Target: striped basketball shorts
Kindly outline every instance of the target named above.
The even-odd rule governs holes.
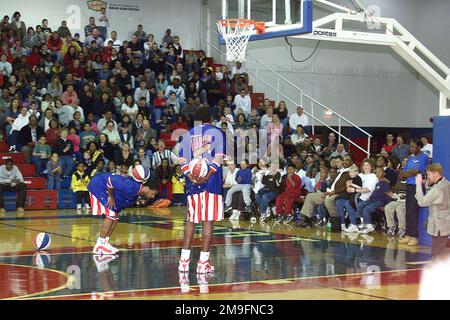
[[[89,193],[92,213],[94,215],[104,215],[109,219],[116,221],[119,219],[119,214],[116,212],[106,207],[91,193]]]
[[[187,219],[189,222],[198,223],[202,221],[219,221],[223,220],[224,216],[223,209],[223,199],[222,195],[213,194],[205,191],[204,192],[187,196]]]

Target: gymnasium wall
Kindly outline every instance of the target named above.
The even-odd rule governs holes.
[[[283,38],[249,43],[248,52],[263,61],[318,100],[328,105],[360,126],[397,127],[431,127],[430,118],[438,113],[438,92],[388,47],[381,47],[366,45],[358,45],[329,42],[321,42],[317,51],[311,59],[303,63],[293,62],[287,45]],[[450,67],[450,44],[445,33],[450,29],[450,20],[444,16],[450,11],[450,1],[442,0],[425,1],[413,0],[363,0],[366,5],[376,5],[380,7],[382,16],[395,18]],[[310,40],[289,40],[293,45],[293,56],[298,60],[306,59],[312,52],[317,42]],[[272,99],[277,97],[275,93],[261,82],[255,82],[255,90],[267,92]],[[276,80],[269,74],[258,70],[258,74],[276,86]],[[299,99],[298,93],[292,88],[286,87],[282,89],[295,99]],[[315,7],[315,18],[319,18],[329,13]],[[349,0],[331,0],[345,6],[351,5]],[[210,7],[212,17],[216,15],[218,9]],[[249,62],[248,66],[253,69],[254,65]],[[329,124],[337,124],[331,120]],[[305,105],[307,112],[309,105]]]
[[[181,1],[171,0],[112,0],[107,2],[107,10],[110,20],[110,29],[118,32],[119,39],[124,40],[130,37],[137,28],[137,24],[142,24],[146,33],[153,33],[157,41],[161,41],[164,31],[171,27],[173,35],[180,35],[181,43],[184,48],[197,48],[199,44],[198,25],[201,20],[201,0],[185,0]],[[16,11],[20,11],[26,26],[35,26],[40,23],[45,16],[49,21],[49,25],[53,30],[59,27],[61,20],[67,20],[68,24],[73,24],[73,33],[79,32],[84,40],[84,26],[88,24],[90,15],[95,17],[98,13],[89,9],[87,0],[57,0],[39,1],[32,5],[33,1],[27,0],[16,0],[14,1],[2,1],[1,11],[2,15],[6,14],[11,15]]]

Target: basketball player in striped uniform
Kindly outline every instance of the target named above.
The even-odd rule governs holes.
[[[183,172],[188,178],[186,182],[187,206],[187,221],[185,226],[184,241],[179,264],[179,272],[188,272],[190,260],[190,249],[195,229],[195,225],[201,222],[203,226],[202,229],[202,248],[197,266],[197,274],[209,274],[214,272],[214,267],[210,264],[209,257],[209,250],[212,237],[214,222],[223,220],[223,201],[222,162],[225,152],[225,146],[226,142],[224,132],[218,128],[210,124],[210,113],[208,107],[201,107],[196,111],[195,118],[195,122],[201,122],[202,124],[196,126],[183,136],[181,146],[179,162]],[[209,170],[207,176],[198,178],[192,175],[189,168],[190,161],[196,158],[204,158],[209,164]]]
[[[113,175],[109,173],[97,174],[93,177],[88,186],[90,197],[92,215],[105,215],[105,219],[95,246],[92,252],[97,255],[115,255],[119,250],[109,243],[109,238],[114,230],[119,218],[119,214],[122,210],[135,205],[138,196],[145,196],[149,199],[153,198],[158,192],[159,188],[159,184],[155,181],[147,181],[150,176],[150,170],[140,165],[136,165],[133,169],[130,177],[126,177],[118,175]]]

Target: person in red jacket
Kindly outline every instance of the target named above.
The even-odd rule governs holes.
[[[39,61],[42,57],[41,52],[40,54],[39,48],[38,46],[34,46],[32,50],[32,53],[28,56],[27,61],[27,63],[30,67],[32,69],[37,65]]]
[[[59,36],[57,32],[54,32],[52,36],[48,39],[47,43],[48,51],[49,49],[52,56],[57,56],[59,51],[61,51],[61,50],[63,43],[62,39]]]
[[[81,64],[80,65],[80,60],[76,59],[74,59],[73,62],[73,64],[68,66],[67,69],[67,73],[68,73],[72,74],[75,81],[80,82],[84,79],[84,70]]]
[[[74,46],[70,46],[67,53],[64,56],[64,65],[66,68],[73,64],[73,61],[78,58],[78,52],[77,54],[76,49]]]
[[[287,171],[287,176],[285,180],[285,191],[279,195],[276,199],[276,211],[277,217],[275,221],[277,223],[281,223],[284,219],[284,223],[288,223],[292,221],[294,217],[293,211],[293,207],[295,200],[299,199],[301,194],[302,190],[301,186],[302,182],[301,178],[296,174],[296,169],[294,164],[289,164]]]

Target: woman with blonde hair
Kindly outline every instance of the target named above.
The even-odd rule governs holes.
[[[47,89],[47,93],[51,95],[52,99],[56,99],[61,95],[63,91],[63,87],[58,76],[53,76],[50,83],[48,84]]]
[[[355,209],[350,201],[351,200],[347,200],[345,207],[348,213],[351,223],[347,231],[348,232],[353,233],[357,232],[362,233],[368,233],[374,231],[374,227],[369,221],[366,225],[364,219],[361,225],[357,226],[357,217],[362,218],[358,215],[359,209],[363,204],[363,203],[369,199],[375,189],[376,186],[379,181],[377,177],[374,172],[374,166],[373,162],[369,159],[365,159],[362,164],[362,171],[359,175],[363,184],[360,185],[353,183],[347,185],[347,191],[359,193],[360,194],[356,201],[356,211]]]

